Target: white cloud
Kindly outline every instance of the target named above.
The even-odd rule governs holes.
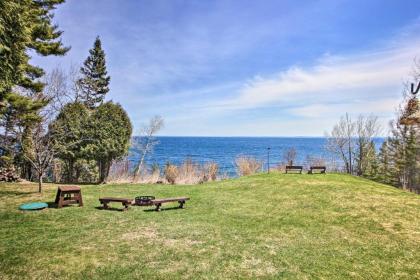
[[[285,71],[275,74],[270,77],[257,77],[246,83],[240,91],[236,98],[227,102],[237,109],[257,108],[272,103],[276,104],[300,102],[308,104],[312,100],[327,102],[336,102],[343,98],[351,96],[356,99],[387,98],[391,92],[383,92],[383,89],[395,89],[396,86],[400,86],[409,73],[413,58],[420,54],[418,50],[420,45],[419,40],[408,46],[400,46],[377,52],[367,53],[360,55],[353,55],[346,57],[329,57],[320,60],[317,65],[310,67],[292,67]],[[311,109],[322,109],[325,105],[312,105]]]
[[[345,111],[353,115],[364,114],[372,114],[380,116],[384,115],[388,116],[390,112],[392,112],[397,109],[397,105],[400,100],[399,98],[386,98],[380,100],[366,101],[360,100],[353,102],[349,103],[335,104],[314,104],[296,107],[289,110],[290,113],[296,116],[304,117],[309,118],[321,118],[325,117],[329,118],[333,118],[342,115]]]
[[[340,116],[347,112],[353,115],[364,114],[378,115],[384,129],[394,116],[395,111],[401,100],[401,94],[403,83],[410,75],[413,59],[419,55],[420,40],[407,41],[405,37],[391,39],[387,45],[374,50],[338,56],[330,55],[322,57],[312,66],[293,66],[286,70],[267,76],[257,76],[250,80],[244,82],[234,90],[234,94],[212,102],[206,102],[201,106],[191,103],[187,115],[182,111],[173,119],[182,119],[187,122],[191,115],[197,116],[191,122],[205,123],[209,120],[225,120],[220,128],[224,131],[223,135],[243,135],[248,134],[240,131],[251,131],[256,135],[320,135],[337,121]],[[246,122],[230,121],[230,116],[235,116],[240,112],[250,117]],[[260,119],[263,115],[270,116],[271,120],[267,122]]]

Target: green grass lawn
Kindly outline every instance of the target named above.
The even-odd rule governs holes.
[[[47,185],[41,195],[36,193],[37,185],[9,184],[0,185],[0,279],[55,278],[88,279],[227,279],[255,278],[274,279],[420,279],[420,196],[366,180],[344,175],[304,175],[262,174],[243,178],[192,186],[148,185],[116,185],[82,186],[85,207],[72,206],[59,209],[52,208],[34,212],[20,212],[17,207],[22,203],[34,201],[53,202],[57,186]],[[160,212],[147,211],[148,207],[131,207],[127,212],[99,210],[98,197],[105,196],[134,197],[140,195],[154,195],[158,197],[190,196],[185,209],[173,209]]]

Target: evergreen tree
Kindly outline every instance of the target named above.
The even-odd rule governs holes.
[[[61,40],[58,40],[62,33],[57,26],[52,24],[53,15],[51,12],[57,5],[63,3],[65,0],[23,0],[19,1],[9,0],[2,0],[0,3],[0,100],[3,110],[8,104],[9,98],[19,93],[13,91],[13,86],[19,86],[37,92],[41,92],[43,88],[43,84],[38,80],[44,73],[42,68],[29,64],[30,57],[28,51],[32,50],[43,56],[54,55],[63,55],[70,49],[62,46]]]
[[[373,141],[369,141],[371,142],[367,145],[365,157],[362,159],[366,162],[362,165],[366,168],[364,168],[362,176],[366,177],[370,179],[375,180],[378,174],[378,171],[379,165],[377,160],[376,149],[375,145]]]
[[[0,116],[3,129],[1,148],[9,159],[8,163],[13,162],[15,156],[14,149],[16,143],[22,140],[22,135],[15,135],[21,131],[29,131],[40,121],[39,110],[47,104],[48,100],[33,99],[28,95],[21,94],[23,91],[36,92],[41,92],[44,85],[38,80],[44,73],[43,69],[29,63],[30,58],[29,53],[32,51],[43,56],[54,55],[63,55],[70,49],[63,46],[59,39],[62,33],[52,22],[53,15],[51,11],[65,0],[0,0]]]
[[[108,102],[101,105],[94,110],[89,121],[90,128],[88,129],[91,141],[87,145],[85,148],[86,154],[89,154],[88,159],[96,159],[99,169],[99,179],[100,183],[106,182],[110,167],[113,160],[118,159],[127,154],[129,149],[132,130],[132,126],[129,118],[126,112],[119,104],[115,104],[111,102]]]
[[[50,125],[50,129],[53,140],[57,150],[58,151],[57,156],[65,162],[66,166],[66,177],[67,182],[74,182],[74,167],[77,160],[86,157],[83,150],[89,140],[88,130],[90,119],[90,113],[84,104],[78,102],[66,104],[58,115],[55,121]]]
[[[396,122],[392,125],[391,137],[388,140],[390,169],[391,179],[389,183],[395,186],[408,189],[420,191],[419,176],[420,170],[418,162],[420,154],[420,133],[415,126],[403,125]]]
[[[82,92],[81,96],[81,100],[88,108],[92,109],[103,103],[105,95],[109,90],[108,86],[110,81],[110,76],[107,75],[105,56],[105,53],[102,48],[101,43],[99,36],[95,40],[93,48],[89,51],[89,55],[84,64],[81,68],[82,78],[78,81]]]
[[[391,163],[389,147],[389,140],[385,140],[381,146],[378,157],[379,166],[378,171],[377,180],[383,183],[387,184],[391,184],[392,180]]]

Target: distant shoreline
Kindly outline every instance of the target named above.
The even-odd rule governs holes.
[[[328,137],[324,136],[173,136],[166,135],[162,136],[154,136],[157,138],[271,138],[276,139],[274,138],[285,139],[290,139],[294,138],[299,139],[324,139]],[[378,137],[374,137],[374,139],[384,139],[388,137],[386,136],[382,136]],[[143,136],[135,135],[131,137],[134,138],[141,137]]]

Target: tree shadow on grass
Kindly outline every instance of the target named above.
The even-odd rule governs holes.
[[[58,205],[54,202],[47,202],[48,206],[48,208],[52,208],[57,209],[58,207]]]
[[[28,195],[37,194],[40,193],[36,191],[30,192],[13,191],[5,190],[0,190],[0,196],[21,196]]]
[[[112,211],[122,212],[129,211],[127,208],[127,210],[121,209],[123,208],[119,208],[113,207],[105,208],[101,206],[96,206],[98,207],[94,207],[99,210]]]
[[[57,209],[61,209],[57,207],[59,206],[58,205],[55,201],[51,201],[49,202],[45,202],[48,204],[48,208]],[[77,208],[82,207],[77,204],[71,204],[67,205],[64,205],[60,208],[75,207]]]

